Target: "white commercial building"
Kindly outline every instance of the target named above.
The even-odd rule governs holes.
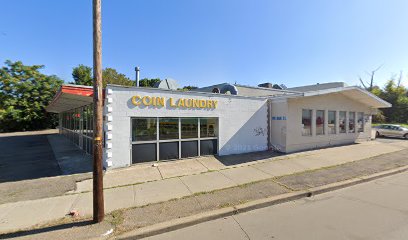
[[[104,165],[109,168],[116,168],[144,162],[177,159],[207,155],[224,155],[271,150],[285,153],[371,140],[371,116],[380,108],[390,107],[389,103],[358,87],[347,86],[343,83],[330,83],[307,86],[284,90],[262,87],[222,84],[201,88],[194,91],[182,91],[153,88],[129,87],[110,85],[105,89],[104,114]],[[86,152],[92,153],[92,88],[74,85],[63,85],[46,110],[60,114],[60,131]]]

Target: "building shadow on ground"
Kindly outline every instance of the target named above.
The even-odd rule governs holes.
[[[286,154],[272,151],[260,151],[262,152],[258,152],[246,153],[238,154],[222,156],[215,156],[216,159],[226,166],[231,166],[246,163],[254,162],[256,161],[269,159],[271,158],[281,156]]]

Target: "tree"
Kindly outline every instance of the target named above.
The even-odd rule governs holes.
[[[80,85],[92,86],[93,84],[92,69],[91,67],[80,64],[78,67],[73,68],[72,75],[72,76],[74,80],[73,84]]]
[[[0,132],[19,131],[35,130],[55,127],[57,120],[56,115],[45,111],[45,108],[53,98],[63,81],[54,75],[48,75],[42,74],[39,70],[43,68],[43,65],[34,65],[30,66],[24,65],[21,61],[13,62],[8,59],[0,70]]]
[[[364,82],[360,76],[359,79],[359,80],[362,85],[366,90],[371,92],[373,88],[375,85],[374,81],[374,77],[375,73],[384,65],[380,65],[380,66],[373,70],[369,73],[367,71],[367,73],[370,77],[370,82]]]
[[[153,88],[155,84],[161,81],[160,78],[148,79],[149,78],[144,78],[139,81],[139,86],[142,87],[149,87]]]
[[[116,69],[112,68],[105,68],[102,73],[103,83],[103,87],[106,87],[107,84],[113,84],[125,86],[133,86],[135,85],[134,81],[131,80],[124,75],[125,74],[118,73]],[[72,75],[74,80],[75,81],[70,83],[72,84],[90,86],[94,85],[93,84],[93,80],[92,67],[86,66],[81,64],[77,67],[73,68]]]
[[[379,96],[386,101],[392,104],[392,108],[387,108],[382,110],[386,118],[387,122],[402,123],[408,123],[408,92],[406,88],[400,83],[398,84],[394,78],[391,78],[385,85],[383,90]]]
[[[118,73],[115,69],[111,68],[105,68],[102,73],[103,83],[103,87],[106,87],[107,84],[113,84],[125,86],[134,86],[135,84],[135,82],[126,77],[124,74]]]
[[[199,88],[195,86],[193,86],[187,85],[189,86],[185,86],[182,88],[178,90],[186,91],[190,91]]]

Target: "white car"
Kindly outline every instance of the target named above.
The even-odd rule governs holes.
[[[374,128],[376,131],[376,137],[386,136],[389,137],[402,137],[406,139],[408,139],[408,128],[403,127],[399,125],[386,124],[382,124],[382,125],[375,126]]]

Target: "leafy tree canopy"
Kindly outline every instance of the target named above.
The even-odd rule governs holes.
[[[46,113],[45,108],[49,103],[59,88],[63,81],[54,75],[48,75],[42,74],[39,70],[43,68],[43,65],[36,65],[28,66],[19,61],[13,62],[8,59],[0,70],[0,132],[34,130],[54,127],[56,123],[56,119],[55,114]]]
[[[74,84],[79,85],[93,86],[92,68],[91,67],[80,64],[78,67],[73,68],[72,75],[72,76],[74,80]]]
[[[135,84],[135,82],[126,77],[124,74],[118,73],[115,69],[111,68],[105,68],[102,73],[103,87],[106,87],[107,84],[115,84],[125,86],[134,86]]]
[[[154,86],[156,83],[161,81],[160,78],[148,79],[149,78],[144,78],[140,80],[139,81],[139,86],[142,87],[154,87]]]
[[[193,86],[187,85],[189,86],[185,86],[179,90],[186,91],[190,91],[198,88],[199,87]]]
[[[388,80],[383,89],[377,87],[373,87],[372,93],[373,93],[388,102],[392,104],[391,108],[382,109],[382,113],[384,116],[383,121],[394,123],[408,123],[408,89],[401,84],[397,84],[395,78],[390,78],[392,79]]]
[[[135,85],[134,81],[131,80],[123,74],[119,73],[115,69],[111,68],[106,68],[102,70],[102,75],[103,87],[106,87],[107,84],[114,84],[126,86],[133,86]],[[86,66],[81,64],[73,69],[72,74],[74,80],[75,81],[70,83],[73,84],[91,86],[93,85],[93,80],[92,67]]]

